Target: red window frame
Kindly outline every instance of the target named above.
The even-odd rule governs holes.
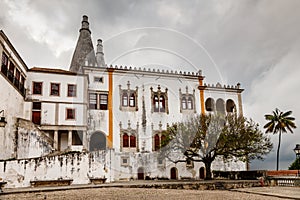
[[[66,111],[66,119],[69,120],[75,120],[76,118],[76,110],[73,108],[67,108]]]
[[[60,83],[50,83],[50,95],[53,96],[60,96]]]
[[[67,95],[69,97],[76,97],[77,95],[77,85],[73,84],[68,84],[68,88]]]
[[[43,83],[41,82],[33,82],[33,87],[32,94],[35,94],[42,95],[42,91]]]

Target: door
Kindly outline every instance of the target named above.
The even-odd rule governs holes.
[[[40,125],[41,123],[41,111],[32,111],[32,121],[35,125],[36,124]]]
[[[203,167],[202,166],[199,170],[200,179],[205,179],[205,168]]]
[[[177,178],[177,169],[178,168],[174,167],[172,168],[171,168],[170,172],[171,178],[172,180],[176,180]]]
[[[143,167],[139,167],[141,168],[138,168],[138,180],[144,180],[144,171]]]

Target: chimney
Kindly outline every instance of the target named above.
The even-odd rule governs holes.
[[[82,19],[80,31],[79,29],[79,36],[76,47],[74,52],[69,70],[73,72],[82,73],[82,67],[86,65],[86,60],[88,64],[88,65],[93,67],[96,63],[96,58],[94,49],[91,37],[91,32],[89,28],[89,25],[88,18],[85,14]]]
[[[99,67],[105,67],[104,55],[103,50],[102,40],[100,39],[98,39],[97,42],[97,48],[96,57],[97,63]]]

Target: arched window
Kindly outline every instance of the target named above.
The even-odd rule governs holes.
[[[232,99],[228,99],[226,102],[226,111],[229,112],[234,112],[235,107],[235,103],[234,102]]]
[[[130,147],[136,147],[136,137],[133,135],[131,135],[130,138]]]
[[[187,109],[192,110],[193,108],[193,101],[191,97],[189,97],[187,103]]]
[[[124,93],[122,96],[122,106],[127,107],[128,105],[128,97],[127,93]]]
[[[123,136],[123,147],[129,147],[129,136],[125,133]]]
[[[223,99],[218,99],[216,102],[216,108],[217,112],[219,112],[223,114],[225,114],[225,104]]]
[[[156,152],[160,147],[160,139],[158,134],[157,133],[154,137],[154,148]]]
[[[184,96],[182,99],[182,109],[185,109],[183,110],[187,109],[186,98]]]
[[[167,141],[166,142],[166,137],[167,136],[163,135],[161,137],[161,146],[165,146]]]
[[[155,95],[153,99],[154,109],[155,112],[159,112],[159,100],[157,95]]]
[[[164,112],[165,110],[165,98],[162,96],[160,96],[159,101],[159,112]]]
[[[212,98],[208,98],[205,103],[206,112],[207,111],[214,111],[215,104],[213,99]]]
[[[130,95],[129,104],[130,107],[135,107],[135,96],[132,92]]]

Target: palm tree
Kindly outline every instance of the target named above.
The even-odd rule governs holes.
[[[292,111],[283,112],[276,108],[274,112],[273,110],[273,114],[266,114],[265,117],[266,120],[269,121],[264,127],[266,129],[266,133],[271,133],[275,134],[279,133],[279,138],[277,152],[277,165],[276,170],[278,170],[279,166],[279,153],[281,141],[281,136],[282,132],[285,133],[289,131],[289,132],[293,133],[293,131],[292,129],[296,128],[296,126],[294,122],[295,118],[290,116],[292,113]]]

